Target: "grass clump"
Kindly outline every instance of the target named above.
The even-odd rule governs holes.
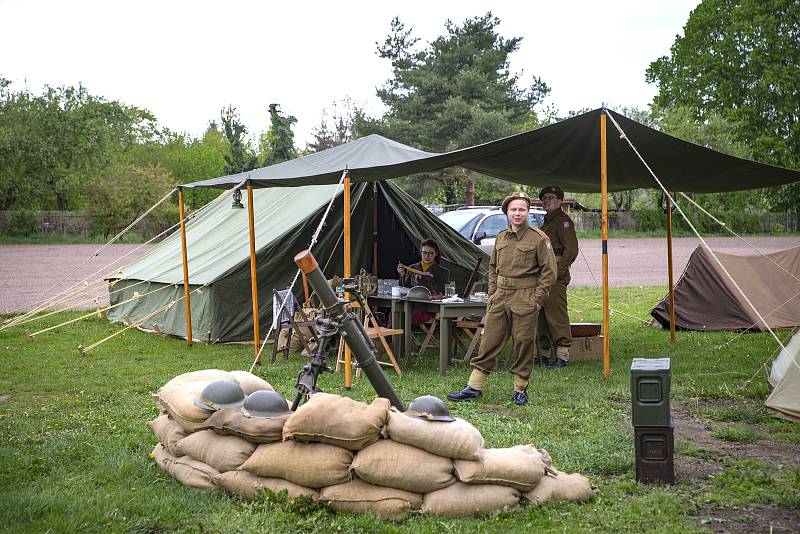
[[[752,443],[757,441],[761,438],[761,434],[757,431],[747,427],[738,425],[725,425],[711,432],[713,436],[728,441],[738,443]]]

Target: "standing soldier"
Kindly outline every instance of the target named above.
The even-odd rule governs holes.
[[[557,186],[546,186],[541,190],[539,197],[547,213],[541,228],[549,237],[557,263],[557,276],[555,284],[550,289],[549,297],[539,315],[539,356],[536,363],[540,365],[546,365],[551,368],[560,368],[566,366],[569,360],[569,349],[572,343],[571,330],[568,312],[566,290],[570,280],[570,267],[577,257],[578,245],[574,223],[570,217],[562,210],[563,190]],[[553,363],[549,363],[549,354],[555,346],[556,358]]]
[[[510,371],[514,376],[514,389],[511,400],[519,406],[528,403],[527,388],[531,373],[535,351],[538,312],[547,299],[549,289],[556,279],[556,262],[549,240],[545,233],[528,225],[530,198],[525,192],[519,192],[506,197],[502,204],[502,210],[508,217],[510,226],[497,235],[489,266],[488,303],[484,319],[485,329],[478,354],[470,362],[472,370],[468,383],[460,392],[447,394],[448,399],[454,401],[471,401],[480,397],[490,374],[497,370],[497,359],[511,335],[513,339],[513,351],[514,363]]]

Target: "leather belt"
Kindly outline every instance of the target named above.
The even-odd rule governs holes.
[[[538,281],[538,277],[506,277],[498,274],[497,281],[497,286],[505,288],[528,288],[535,287]]]

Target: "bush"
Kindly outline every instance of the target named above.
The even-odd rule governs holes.
[[[34,213],[29,211],[19,211],[12,214],[8,223],[7,234],[16,237],[24,237],[32,235],[36,233],[36,226],[37,222]]]

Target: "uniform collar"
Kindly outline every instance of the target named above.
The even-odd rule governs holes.
[[[518,239],[522,237],[526,234],[526,231],[530,230],[530,226],[526,224],[526,225],[522,227],[518,230],[514,230],[513,226],[509,225],[508,229],[508,233],[509,235],[513,235]]]
[[[544,220],[547,222],[551,221],[565,213],[562,208],[559,208],[545,215]]]

